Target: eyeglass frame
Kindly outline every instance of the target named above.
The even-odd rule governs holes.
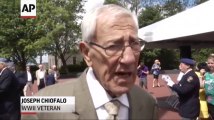
[[[146,42],[143,40],[139,38],[139,41],[135,41],[130,44],[125,46],[121,45],[122,46],[124,47],[120,50],[119,49],[120,52],[110,55],[107,53],[109,52],[106,52],[110,46],[104,47],[94,42],[89,41],[91,42],[88,42],[88,44],[97,46],[97,47],[101,48],[105,51],[106,55],[110,56],[121,56],[124,51],[126,47],[131,47],[131,48],[134,54],[135,53],[139,53],[144,49],[145,45]],[[132,43],[139,43],[139,51],[137,51],[132,48],[133,46],[131,45],[135,45]]]

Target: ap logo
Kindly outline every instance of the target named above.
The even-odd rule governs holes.
[[[21,0],[21,5],[20,3],[21,7],[20,5],[21,12],[20,10],[21,14],[21,18],[36,18],[36,0]]]

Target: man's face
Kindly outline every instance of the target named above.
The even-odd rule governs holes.
[[[53,70],[56,70],[56,66],[54,64],[52,67]]]
[[[105,50],[99,47],[92,45],[88,45],[89,49],[88,54],[89,61],[86,63],[93,68],[94,73],[96,77],[107,92],[112,96],[119,96],[124,93],[128,92],[128,90],[132,87],[134,83],[136,78],[137,68],[139,56],[140,52],[134,53],[134,52],[131,47],[126,47],[123,52],[120,56],[110,56],[106,55]],[[96,32],[95,40],[91,40],[93,42],[100,45],[104,47],[108,47],[112,45],[121,45],[126,46],[135,41],[138,41],[137,32],[137,28],[136,28],[133,20],[130,16],[124,15],[117,16],[117,18],[106,15],[104,16],[100,16],[97,21]]]
[[[39,69],[42,70],[43,70],[43,65],[39,65]]]
[[[30,71],[30,67],[26,67],[26,70],[29,71]]]

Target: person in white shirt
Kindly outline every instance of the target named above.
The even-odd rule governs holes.
[[[36,76],[38,89],[39,90],[45,87],[45,81],[46,71],[41,63],[39,66],[39,68],[36,72]]]
[[[29,90],[31,95],[35,94],[33,92],[33,87],[32,89],[33,85],[33,79],[32,75],[30,71],[30,66],[27,66],[26,69],[27,83],[24,88],[24,96],[27,96],[27,91]]]

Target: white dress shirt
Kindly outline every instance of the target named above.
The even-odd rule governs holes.
[[[91,94],[93,103],[97,113],[98,119],[102,120],[107,118],[108,114],[104,107],[104,104],[114,99],[116,99],[121,102],[120,108],[118,114],[118,118],[122,120],[130,118],[129,117],[128,115],[129,111],[129,104],[127,96],[127,94],[123,94],[120,96],[116,98],[112,98],[105,90],[98,81],[95,77],[93,71],[90,67],[87,73],[86,78],[90,93]]]
[[[184,73],[180,71],[178,75],[177,80],[179,82],[183,76],[184,74]]]
[[[32,81],[32,77],[30,72],[28,70],[27,72],[27,81]]]
[[[6,68],[5,66],[1,71],[0,74],[1,75]]]
[[[45,71],[43,70],[38,70],[38,75],[39,79],[44,79],[45,75]]]

